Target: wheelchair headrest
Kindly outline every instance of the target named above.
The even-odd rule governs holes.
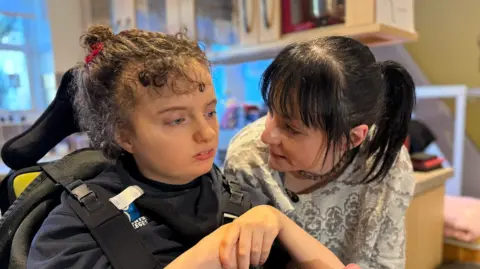
[[[71,134],[79,132],[79,128],[75,119],[73,105],[72,101],[74,89],[73,85],[74,69],[72,68],[64,74],[54,100],[29,129],[23,133],[11,139],[5,143],[1,151],[1,156],[5,164],[11,169],[16,170],[35,165],[41,158],[60,142]]]

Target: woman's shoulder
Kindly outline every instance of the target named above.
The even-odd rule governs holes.
[[[243,128],[235,135],[233,137],[230,142],[229,149],[235,148],[239,146],[244,146],[249,145],[252,143],[250,142],[260,141],[260,137],[265,128],[266,118],[267,117],[263,117],[247,125]]]
[[[404,147],[402,147],[398,155],[396,160],[392,166],[388,173],[383,180],[387,191],[392,192],[400,196],[409,197],[413,196],[415,184],[415,179],[414,175],[413,168],[408,150]]]
[[[409,154],[406,148],[402,147],[395,162],[383,179],[366,183],[365,179],[374,161],[372,157],[366,160],[361,155],[356,157],[355,159],[338,179],[328,184],[326,189],[319,189],[316,194],[322,196],[324,199],[330,195],[337,197],[349,197],[353,195],[368,197],[363,206],[370,206],[375,207],[378,201],[386,199],[389,200],[393,199],[406,205],[408,205],[414,193],[415,183],[415,179]]]
[[[232,138],[230,142],[227,150],[226,161],[232,161],[237,164],[243,163],[244,160],[248,160],[250,163],[254,163],[259,162],[257,165],[261,163],[265,163],[268,156],[268,149],[266,145],[261,141],[260,137],[265,128],[265,122],[266,118],[262,117],[256,121],[246,126],[241,130]]]
[[[402,147],[400,151],[396,161],[390,170],[388,174],[386,179],[388,184],[395,190],[400,191],[408,196],[412,196],[414,192],[415,182],[415,178],[412,164],[410,156],[406,147]]]
[[[375,193],[381,194],[382,196],[389,193],[396,194],[396,196],[402,196],[408,199],[413,196],[415,184],[414,172],[408,151],[404,146],[399,152],[396,160],[386,175],[380,182],[376,181],[365,184],[367,188],[372,190]],[[361,181],[365,179],[374,162],[373,156],[365,161],[360,158],[353,165],[351,170],[352,172],[349,176],[343,179],[344,182],[352,182],[364,185]],[[356,178],[360,180],[359,182],[356,182]]]

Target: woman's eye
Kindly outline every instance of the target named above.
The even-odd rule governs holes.
[[[286,130],[290,133],[293,134],[298,134],[299,132],[295,129],[288,125],[285,125]]]

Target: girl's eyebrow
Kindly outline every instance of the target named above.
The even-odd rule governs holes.
[[[210,106],[218,104],[217,103],[217,99],[215,99],[217,98],[213,99],[207,103],[206,103],[205,107],[209,107]]]
[[[174,106],[172,107],[166,108],[158,111],[157,114],[162,114],[167,112],[178,111],[182,111],[187,110],[187,107],[185,106]]]
[[[188,107],[186,106],[172,106],[158,111],[157,114],[162,114],[167,112],[178,111],[183,111],[188,110]],[[216,105],[217,104],[217,100],[216,98],[206,103],[205,107],[210,107],[208,106]]]

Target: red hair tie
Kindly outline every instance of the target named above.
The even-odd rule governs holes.
[[[89,64],[98,54],[99,53],[103,50],[104,46],[105,45],[101,42],[94,44],[91,46],[91,50],[90,54],[86,56],[85,61],[86,64]]]

